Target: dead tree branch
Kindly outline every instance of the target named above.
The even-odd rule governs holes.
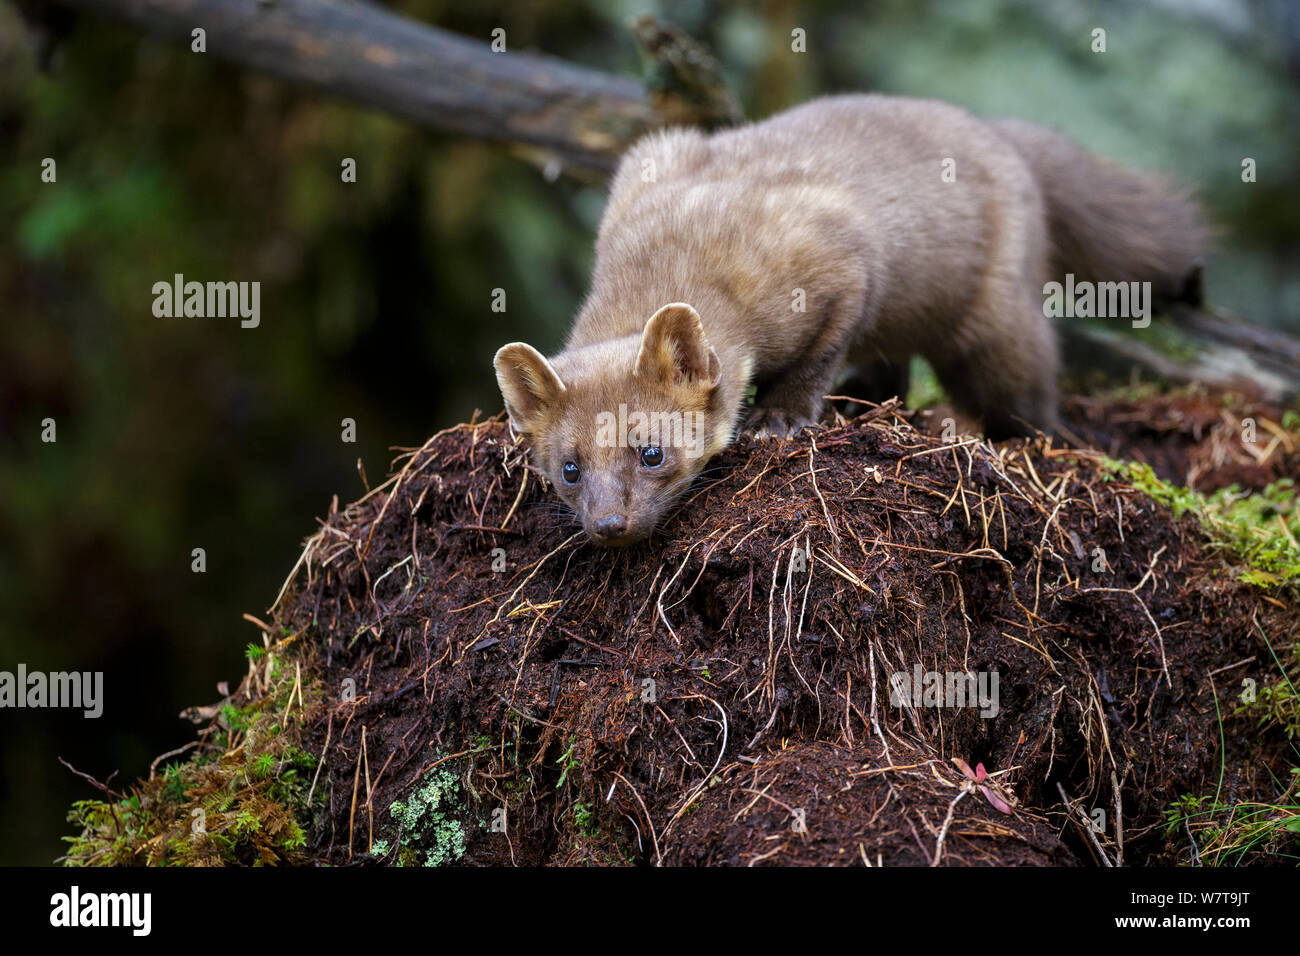
[[[711,125],[739,118],[716,113],[735,108],[729,95],[700,96],[701,76],[686,78],[681,95],[671,89],[648,89],[639,81],[577,66],[548,56],[519,52],[493,52],[490,44],[450,34],[367,3],[316,0],[63,0],[68,6],[132,24],[152,34],[190,44],[194,29],[204,29],[207,54],[399,116],[427,128],[486,140],[521,145],[543,157],[601,172],[611,171],[623,149],[645,130],[672,123]],[[637,38],[668,36],[651,23],[637,23]],[[704,86],[722,82],[705,73]]]

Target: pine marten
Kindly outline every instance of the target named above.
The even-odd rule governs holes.
[[[1018,121],[987,122],[942,102],[876,95],[847,95],[816,100],[758,123],[709,135],[683,128],[649,134],[629,149],[618,167],[598,234],[592,285],[561,353],[550,360],[523,342],[499,349],[493,362],[510,421],[529,444],[535,464],[599,544],[629,544],[650,534],[712,456],[730,442],[745,416],[746,390],[756,389],[745,425],[760,435],[786,436],[818,420],[825,395],[846,366],[888,362],[899,369],[913,353],[925,356],[954,400],[981,418],[990,439],[1050,430],[1056,425],[1057,345],[1044,305],[1044,283],[1072,273],[1076,280],[1150,282],[1155,296],[1177,299],[1199,261],[1204,233],[1194,204],[1153,177],[1120,168],[1046,129]]]

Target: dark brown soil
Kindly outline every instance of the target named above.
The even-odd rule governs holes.
[[[364,860],[371,833],[391,835],[390,803],[407,796],[434,766],[453,768],[461,781],[467,864],[1101,864],[1177,863],[1180,851],[1163,830],[1164,810],[1181,794],[1220,791],[1233,802],[1265,795],[1282,740],[1261,739],[1231,713],[1242,676],[1265,680],[1272,664],[1259,636],[1297,633],[1296,611],[1235,580],[1190,517],[1177,520],[1136,490],[1099,474],[1099,453],[1028,443],[940,442],[883,409],[789,442],[740,438],[656,539],[630,550],[604,550],[581,541],[498,422],[456,427],[397,460],[398,474],[357,504],[329,515],[276,608],[273,624],[308,638],[330,700],[312,734],[329,808],[312,834],[317,858],[337,864]],[[1128,409],[1073,402],[1067,420],[1110,455],[1144,458],[1177,481],[1194,471],[1203,491],[1227,478],[1254,488],[1296,466],[1295,448],[1279,446],[1253,465],[1232,455],[1208,469],[1207,436],[1238,426],[1205,401],[1197,408],[1162,399]],[[890,702],[890,675],[923,671],[998,674],[998,712]],[[482,825],[505,807],[505,833]],[[1228,750],[1221,755],[1216,693]]]
[[[1064,416],[1071,431],[1085,443],[1107,452],[1110,456],[1149,464],[1160,477],[1206,494],[1235,484],[1244,490],[1258,490],[1279,479],[1300,475],[1300,443],[1280,426],[1283,410],[1256,400],[1238,398],[1229,405],[1211,398],[1183,392],[1122,402],[1073,397],[1065,402]],[[1243,441],[1243,433],[1253,426],[1254,442]]]

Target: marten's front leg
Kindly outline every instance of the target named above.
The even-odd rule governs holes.
[[[805,427],[816,424],[821,415],[824,401],[844,365],[847,342],[836,348],[803,358],[771,380],[758,383],[754,406],[747,417],[745,429],[759,437],[791,437]]]

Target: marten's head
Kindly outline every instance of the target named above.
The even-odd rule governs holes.
[[[536,465],[577,515],[591,540],[604,545],[628,545],[649,536],[711,457],[731,440],[737,409],[719,408],[722,369],[717,353],[708,343],[698,314],[691,306],[677,302],[662,307],[646,323],[643,333],[568,350],[550,361],[529,345],[514,342],[501,348],[493,359],[497,378],[513,428],[526,437]]]

